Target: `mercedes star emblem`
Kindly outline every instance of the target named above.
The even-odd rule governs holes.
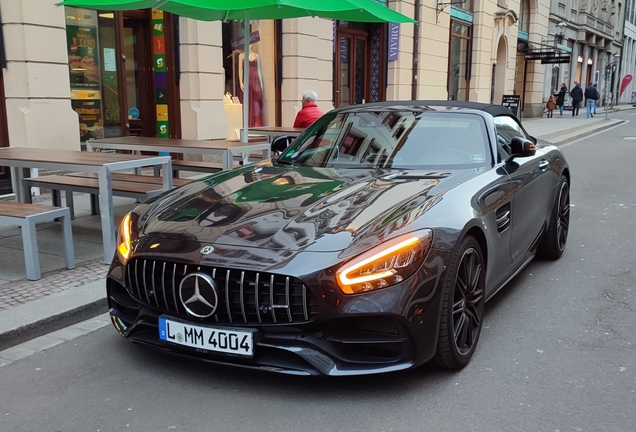
[[[206,255],[207,255],[213,252],[214,251],[214,247],[212,246],[204,246],[200,251],[201,254]]]
[[[197,272],[189,274],[183,278],[179,286],[179,295],[181,302],[188,313],[199,318],[207,318],[214,314],[217,308],[218,302],[218,297],[216,284],[210,276],[203,273]]]

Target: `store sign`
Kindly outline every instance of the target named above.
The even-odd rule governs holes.
[[[238,38],[234,38],[230,40],[232,51],[238,50],[244,50],[244,36],[242,36]],[[255,43],[260,42],[260,35],[259,31],[255,31],[250,34],[250,45]]]
[[[525,60],[541,60],[541,64],[560,63],[569,63],[571,56],[569,53],[564,53],[553,51],[542,51],[538,52],[527,52],[524,56]]]
[[[514,115],[518,118],[520,117],[520,95],[503,95],[502,98],[502,106],[506,107],[512,111]]]
[[[400,25],[397,23],[389,23],[389,44],[388,61],[395,61],[398,59],[399,47]]]

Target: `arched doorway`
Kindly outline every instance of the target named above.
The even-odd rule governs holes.
[[[494,69],[494,103],[500,103],[505,92],[506,82],[507,57],[507,45],[505,37],[501,36],[498,43],[496,62]]]

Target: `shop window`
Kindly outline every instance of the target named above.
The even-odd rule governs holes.
[[[448,84],[449,100],[459,100],[464,101],[468,100],[469,84],[470,76],[469,76],[471,44],[470,36],[471,26],[457,21],[451,21],[450,51],[449,54],[449,71]]]
[[[275,21],[271,20],[252,21],[250,31],[249,60],[249,79],[248,83],[249,95],[248,123],[250,127],[254,127],[275,125],[277,101],[276,79]],[[239,130],[242,125],[242,104],[244,100],[244,90],[245,86],[243,74],[245,50],[244,45],[244,21],[233,21],[222,24],[223,48],[224,92],[229,124],[236,136],[230,138],[239,138]]]
[[[521,0],[520,6],[519,21],[519,31],[526,32],[524,33],[529,33],[530,11],[530,4],[529,0]]]

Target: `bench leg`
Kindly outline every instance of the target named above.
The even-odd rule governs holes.
[[[75,264],[74,249],[72,231],[70,219],[70,212],[63,217],[63,232],[64,250],[65,264],[67,269],[71,269],[75,268]]]
[[[51,190],[52,196],[52,205],[55,207],[61,207],[61,190],[57,189],[53,189]]]
[[[65,189],[65,194],[66,206],[69,208],[70,212],[70,216],[73,221],[75,219],[74,214],[74,200],[73,193],[71,190],[67,189],[66,191]]]
[[[28,280],[39,280],[41,277],[39,261],[38,248],[36,234],[35,223],[27,220],[26,219],[22,227],[22,232],[24,253],[26,270]]]
[[[179,171],[177,170],[173,170],[173,178],[179,178]]]
[[[153,165],[153,175],[156,177],[160,177],[161,173],[161,169],[160,166],[155,165],[154,167]]]
[[[91,194],[90,197],[91,211],[91,215],[99,215],[100,213],[99,198],[97,194]]]

